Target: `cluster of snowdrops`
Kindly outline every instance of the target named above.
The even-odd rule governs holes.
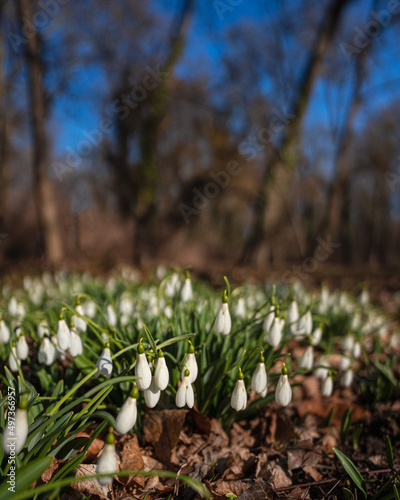
[[[137,423],[140,393],[147,408],[156,408],[165,390],[179,408],[197,406],[203,413],[219,407],[222,416],[229,414],[222,392],[228,390],[230,407],[237,412],[248,409],[248,395],[252,406],[271,401],[272,387],[277,405],[286,406],[292,401],[291,377],[298,373],[313,374],[321,380],[321,396],[330,397],[337,383],[343,387],[351,387],[358,361],[368,349],[372,338],[383,336],[390,330],[390,324],[380,311],[370,305],[368,291],[364,288],[358,297],[323,287],[316,297],[297,283],[291,288],[267,284],[263,286],[246,285],[232,291],[227,278],[224,292],[214,292],[205,285],[194,283],[187,272],[167,273],[159,268],[155,280],[144,287],[128,270],[121,279],[111,278],[105,283],[86,276],[46,275],[34,278],[26,278],[20,290],[3,285],[0,313],[0,354],[8,370],[24,377],[23,368],[34,360],[40,365],[51,368],[61,362],[71,363],[92,381],[96,377],[112,378],[117,360],[129,358],[128,368],[123,373],[134,373],[134,380],[117,413],[114,429],[110,427],[97,468],[100,484],[108,484],[117,469],[113,431],[124,434],[132,430]],[[9,442],[15,442],[16,454],[23,450],[29,433],[28,402],[27,394],[21,394],[13,425],[5,425],[2,442],[4,453],[9,454]],[[295,341],[303,347],[300,358],[293,360],[287,345]],[[332,340],[331,330],[333,322],[339,329],[339,345]],[[339,352],[341,356],[338,364],[331,366],[329,354]],[[203,393],[202,381],[212,381],[213,387]],[[394,333],[389,337],[392,344],[399,344],[399,335]],[[91,358],[94,365],[82,369],[83,361]],[[101,351],[93,361],[99,346]]]

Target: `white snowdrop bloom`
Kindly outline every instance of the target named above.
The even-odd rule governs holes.
[[[76,328],[78,332],[85,333],[87,329],[87,325],[85,321],[80,317],[76,315],[74,315],[72,319]],[[77,313],[83,316],[84,316],[83,308],[81,304],[78,304],[75,309]]]
[[[106,345],[107,343],[107,341],[108,343],[110,339],[108,334],[104,332],[101,332],[101,336],[102,340]]]
[[[29,352],[29,348],[24,334],[21,334],[16,343],[16,350],[18,359],[22,360],[26,360],[28,356]]]
[[[246,318],[246,308],[245,301],[243,297],[240,297],[237,302],[236,304],[235,311],[235,316],[242,319]]]
[[[69,349],[70,345],[71,339],[70,331],[63,316],[60,316],[60,319],[58,323],[57,338],[57,343],[60,349],[64,351],[68,349]]]
[[[91,320],[95,315],[97,310],[96,306],[94,302],[90,300],[87,300],[83,305],[84,315],[90,318]]]
[[[354,339],[353,335],[349,334],[347,334],[347,335],[343,337],[341,345],[342,345],[342,349],[345,353],[349,353],[352,351],[354,344]]]
[[[7,325],[3,319],[1,319],[0,322],[0,344],[4,344],[10,341],[10,331]]]
[[[315,328],[312,334],[311,343],[315,346],[319,344],[322,338],[322,325],[320,325],[316,328]]]
[[[155,363],[155,367],[153,379],[154,379],[154,385],[157,389],[161,391],[166,389],[168,385],[169,381],[169,373],[167,365],[165,360],[164,353],[159,349],[158,357]]]
[[[351,328],[352,330],[356,330],[360,327],[361,323],[361,317],[359,313],[357,313],[353,315],[351,322]]]
[[[342,387],[347,388],[351,386],[354,378],[354,374],[353,370],[349,367],[342,375],[340,379],[340,383]]]
[[[170,298],[174,297],[177,293],[179,289],[180,286],[180,282],[179,277],[177,273],[173,273],[166,282],[165,287],[165,295]]]
[[[153,375],[152,380],[150,386],[148,389],[144,390],[144,397],[146,404],[149,408],[154,408],[157,404],[160,398],[161,392],[156,385],[155,382],[154,376]]]
[[[42,320],[38,326],[37,332],[40,339],[43,339],[46,335],[50,335],[50,329],[48,324],[46,320]]]
[[[269,311],[266,316],[263,323],[263,332],[266,334],[263,339],[265,343],[266,342],[267,342],[268,333],[271,327],[275,317],[275,305],[271,305],[269,309]]]
[[[333,391],[333,379],[331,375],[328,375],[327,378],[324,379],[321,386],[321,392],[322,396],[327,397],[331,396],[331,395]]]
[[[225,335],[229,334],[231,330],[231,320],[228,303],[227,302],[223,302],[217,314],[214,325],[214,330],[217,335],[221,333]]]
[[[296,323],[299,319],[299,313],[297,301],[294,298],[290,303],[288,309],[286,317],[286,321],[289,326]]]
[[[304,330],[305,335],[311,335],[312,331],[313,325],[312,315],[310,310],[308,310],[299,320],[298,324],[299,326],[299,330]]]
[[[328,376],[329,372],[329,365],[324,357],[321,357],[318,362],[317,364],[321,366],[319,366],[315,369],[314,373],[317,378],[321,380],[325,380]]]
[[[260,361],[257,365],[256,369],[252,377],[251,384],[251,389],[255,391],[257,394],[261,394],[265,389],[267,385],[267,375],[264,361],[264,357],[262,356]]]
[[[22,318],[24,317],[26,313],[26,309],[24,303],[21,301],[19,301],[17,307],[17,315]]]
[[[237,411],[240,411],[245,409],[247,405],[247,393],[245,385],[243,378],[243,374],[240,371],[238,380],[237,379],[235,387],[232,393],[231,400],[231,407]]]
[[[181,408],[186,405],[190,408],[192,408],[194,404],[194,394],[192,385],[190,381],[190,374],[188,369],[185,370],[185,375],[177,391],[175,400],[177,408]]]
[[[138,388],[143,391],[149,388],[151,383],[152,374],[144,352],[144,346],[139,342],[138,351],[138,355],[136,360],[135,371],[135,376],[139,378],[136,381]]]
[[[172,318],[173,314],[173,310],[171,306],[172,305],[167,305],[164,309],[164,313],[167,318],[170,319]]]
[[[139,393],[135,383],[134,386],[129,396],[125,401],[121,407],[116,420],[116,431],[121,434],[124,434],[130,431],[134,426],[136,422],[137,418],[137,400]]]
[[[16,346],[14,345],[13,345],[8,358],[9,368],[11,372],[17,372],[18,370],[18,368],[21,364],[20,360],[18,359],[17,354]]]
[[[8,311],[11,316],[17,316],[18,314],[18,303],[17,299],[13,296],[10,300],[8,304]]]
[[[110,473],[111,475],[97,478],[100,485],[105,486],[111,484],[113,479],[112,475],[116,472],[117,472],[117,464],[115,446],[115,439],[111,429],[106,438],[104,447],[102,453],[98,459],[97,464],[96,473],[103,474]]]
[[[351,359],[345,356],[342,356],[340,360],[339,365],[338,367],[339,371],[345,371],[349,369],[351,364]]]
[[[127,293],[124,293],[121,297],[119,304],[119,310],[121,315],[127,317],[132,316],[134,311],[132,299],[130,297]]]
[[[167,271],[167,269],[165,265],[161,264],[159,264],[156,269],[156,276],[159,281],[163,280],[165,278]]]
[[[313,366],[314,361],[313,346],[309,345],[304,352],[300,358],[298,362],[298,366],[300,369],[307,370],[311,370]]]
[[[21,321],[15,321],[13,324],[13,329],[18,339],[21,334],[22,332],[22,326],[20,322]]]
[[[13,422],[16,426],[11,426],[9,421],[6,422],[5,428],[3,434],[3,450],[6,455],[11,455],[11,451],[17,455],[24,447],[28,434],[28,419],[27,410],[28,402],[26,397],[23,397],[18,408],[15,412],[15,421]]]
[[[38,353],[38,359],[39,363],[49,366],[55,361],[56,357],[56,349],[52,342],[51,342],[49,338],[45,337],[42,341],[39,348]]]
[[[61,349],[58,344],[57,340],[58,339],[54,336],[51,337],[51,342],[52,342],[56,350],[56,355],[59,359],[63,360],[66,358],[66,354],[65,350]]]
[[[193,292],[191,278],[187,277],[184,282],[181,292],[181,298],[183,302],[187,302],[193,300]]]
[[[69,350],[70,354],[74,357],[78,356],[83,354],[83,346],[81,338],[76,328],[71,328],[71,342]]]
[[[112,327],[116,327],[117,325],[118,319],[117,321],[117,316],[114,309],[112,305],[108,305],[106,314],[108,323]]]
[[[96,375],[97,376],[100,374],[104,375],[105,377],[109,379],[110,378],[112,374],[113,364],[111,357],[110,348],[107,346],[103,351],[96,364],[96,368],[98,368],[98,371]]]
[[[193,384],[196,379],[198,374],[198,367],[196,359],[194,352],[194,348],[192,344],[190,344],[189,352],[186,354],[183,367],[182,369],[181,378],[183,379],[186,368],[188,369],[190,373],[189,377],[190,379],[191,384],[192,382]]]
[[[276,389],[275,394],[275,400],[278,405],[283,406],[287,406],[291,402],[292,398],[292,390],[288,378],[287,370],[284,364]]]
[[[364,287],[359,297],[359,303],[363,306],[365,306],[369,304],[370,300],[370,298],[368,290],[365,288]]]
[[[359,341],[355,342],[353,347],[353,351],[352,353],[354,358],[357,359],[361,356],[361,345]]]
[[[282,325],[279,317],[277,316],[276,316],[273,321],[272,325],[266,337],[266,342],[270,345],[274,347],[280,344],[282,337]]]
[[[268,390],[268,386],[266,386],[264,390],[259,394],[261,398],[262,398],[266,397]]]

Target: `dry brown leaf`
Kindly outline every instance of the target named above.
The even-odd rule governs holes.
[[[187,412],[187,410],[163,410],[158,412],[152,411],[146,413],[143,426],[143,433],[145,442],[151,443],[154,448],[154,452],[157,459],[164,463],[169,463],[171,459],[171,453],[177,444],[179,439],[179,435],[184,423]]]
[[[321,445],[321,450],[328,455],[334,455],[333,448],[337,446],[337,440],[333,435],[329,434],[328,434],[323,437]]]
[[[96,495],[103,499],[108,499],[108,493],[112,491],[110,485],[106,486],[102,486],[98,483],[97,479],[89,479],[70,484],[72,488],[81,492],[87,495]],[[96,464],[82,464],[77,466],[76,471],[76,477],[87,476],[92,475],[96,473]]]
[[[232,493],[236,495],[239,495],[251,487],[250,483],[246,481],[228,481],[218,480],[215,484],[214,489],[215,493],[222,496],[228,493]]]
[[[264,481],[255,481],[253,485],[248,489],[239,495],[237,500],[272,500],[274,497],[274,492],[272,488],[269,484]]]
[[[65,461],[56,459],[57,458],[53,458],[53,460],[48,468],[42,473],[41,478],[43,482],[47,484],[52,478],[54,474],[58,471],[58,469],[64,465]]]
[[[270,482],[275,489],[280,488],[286,487],[292,485],[292,480],[288,476],[281,466],[274,461],[267,463],[266,469],[271,473],[271,477]]]
[[[209,435],[211,430],[211,422],[209,418],[200,412],[199,412],[197,408],[193,407],[190,412],[194,422],[196,426],[200,433],[204,434]]]
[[[313,466],[317,464],[320,460],[321,456],[320,447],[314,447],[312,441],[308,440],[299,442],[297,446],[288,450],[288,469],[291,470],[299,468],[306,466]]]
[[[121,452],[121,457],[120,470],[143,470],[144,463],[138,441],[137,437],[134,433],[129,439],[124,442],[123,448]],[[119,480],[122,484],[128,484],[134,476],[127,476],[123,477],[120,477]],[[141,486],[143,486],[145,481],[145,476],[135,476],[135,481]]]
[[[322,480],[323,476],[323,475],[319,473],[319,471],[312,466],[308,465],[307,465],[303,467],[303,469],[306,473],[310,475],[310,476],[314,481],[318,481]]]

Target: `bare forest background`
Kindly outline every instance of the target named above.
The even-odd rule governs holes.
[[[58,267],[104,269],[123,262],[145,267],[160,261],[206,269],[214,264],[259,269],[292,269],[295,262],[301,263],[301,272],[314,272],[320,263],[391,273],[399,270],[400,219],[400,0],[331,0],[217,0],[135,1],[1,0],[0,11],[0,267],[5,271],[27,265],[31,270]]]

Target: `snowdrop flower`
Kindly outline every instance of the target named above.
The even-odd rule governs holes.
[[[313,346],[309,345],[304,352],[300,358],[298,362],[298,367],[301,369],[306,370],[310,370],[313,366],[314,359],[313,350]]]
[[[237,381],[231,397],[231,407],[237,411],[240,411],[245,409],[247,405],[247,394],[245,385],[244,380],[244,375],[239,367],[239,373]]]
[[[266,334],[263,339],[265,343],[266,341],[267,343],[268,334],[269,332],[275,317],[275,304],[274,304],[270,306],[269,311],[266,316],[263,323],[263,332]]]
[[[237,302],[235,310],[235,315],[236,317],[244,319],[246,316],[246,310],[245,301],[243,297],[240,297]]]
[[[138,388],[143,391],[149,388],[151,383],[152,376],[150,368],[147,361],[145,353],[144,354],[145,349],[140,339],[138,347],[138,354],[135,367],[135,376],[139,378],[136,381]]]
[[[342,375],[340,379],[340,383],[342,387],[347,388],[351,386],[354,378],[354,373],[350,366]]]
[[[170,298],[174,297],[179,289],[179,277],[177,273],[173,273],[169,278],[166,283],[165,288],[165,295]]]
[[[154,376],[153,375],[154,383],[154,387],[161,391],[166,389],[168,385],[169,381],[169,372],[166,363],[165,359],[164,354],[160,348],[158,355],[155,365]]]
[[[25,306],[23,302],[21,301],[19,301],[17,307],[17,315],[22,318],[25,316],[26,312]]]
[[[291,329],[291,333],[293,333],[292,326],[294,327],[297,323],[299,319],[299,313],[297,301],[296,301],[294,297],[289,305],[286,317],[286,321],[288,325],[289,325]]]
[[[223,298],[223,302],[217,314],[214,325],[214,330],[217,335],[221,333],[225,335],[229,334],[231,330],[231,320],[228,303],[227,294],[226,289]]]
[[[187,276],[183,285],[181,292],[181,298],[183,302],[187,302],[193,300],[193,295],[192,284],[189,273],[187,273]]]
[[[304,333],[307,335],[311,335],[312,331],[313,324],[312,315],[310,310],[309,310],[299,319],[298,324],[298,330],[299,334]]]
[[[150,386],[148,389],[144,390],[144,397],[146,404],[149,408],[154,408],[157,404],[160,398],[161,392],[156,385],[154,376],[153,375],[152,380]]]
[[[104,375],[108,380],[110,378],[112,374],[113,364],[111,357],[110,348],[110,344],[108,343],[107,342],[106,346],[97,362],[95,367],[99,369],[96,375],[97,376],[100,374]]]
[[[169,305],[168,305],[164,308],[164,312],[165,316],[169,319],[171,319],[173,314],[173,310],[171,306]]]
[[[42,320],[38,326],[37,332],[40,339],[43,339],[46,335],[50,335],[50,329],[48,324],[46,320]]]
[[[351,359],[345,356],[342,356],[339,363],[339,368],[338,366],[339,371],[345,371],[349,369],[351,364]]]
[[[273,347],[274,347],[280,344],[282,337],[282,325],[281,320],[279,317],[279,307],[277,307],[276,314],[271,327],[266,337],[266,342]]]
[[[26,360],[28,356],[29,352],[29,348],[24,334],[22,333],[18,339],[16,343],[16,350],[18,359],[22,360]]]
[[[114,474],[117,470],[117,466],[115,446],[115,440],[112,428],[110,428],[105,440],[105,444],[102,453],[98,459],[96,473],[101,474],[109,473]],[[100,485],[105,486],[111,484],[113,479],[112,475],[108,476],[96,478]]]
[[[116,420],[116,431],[121,434],[124,434],[130,431],[134,426],[136,422],[137,416],[137,400],[139,393],[135,382],[134,386],[131,391],[129,396],[126,400],[121,407]]]
[[[58,344],[57,339],[54,335],[53,337],[52,335],[51,340],[56,350],[56,354],[58,359],[64,360],[66,357],[66,353],[64,350],[60,348]]]
[[[127,293],[125,292],[122,296],[119,305],[119,310],[122,316],[128,317],[133,315],[133,304],[131,299]]]
[[[83,347],[81,338],[77,330],[73,325],[73,323],[72,322],[70,334],[71,332],[71,342],[69,350],[71,355],[74,357],[78,356],[83,354]]]
[[[318,345],[320,342],[322,338],[322,330],[323,326],[322,324],[318,324],[320,325],[313,331],[311,341],[314,346]]]
[[[358,341],[354,343],[353,349],[353,353],[352,353],[354,358],[357,359],[361,356],[361,345]]]
[[[56,349],[52,342],[51,342],[49,338],[45,337],[42,341],[38,351],[38,359],[39,363],[49,366],[55,361],[56,357]]]
[[[350,353],[352,350],[354,346],[354,339],[353,335],[349,334],[347,334],[342,340],[342,350],[346,353]]]
[[[288,372],[285,364],[283,364],[282,372],[279,379],[276,389],[275,394],[275,400],[278,405],[283,406],[287,406],[291,402],[292,398],[292,392],[291,387],[289,383],[288,376]]]
[[[331,396],[331,395],[333,391],[333,378],[331,373],[329,373],[329,375],[323,381],[321,386],[321,390],[322,396],[327,397]]]
[[[70,331],[67,325],[63,315],[61,311],[60,318],[58,323],[57,338],[57,343],[60,349],[64,351],[68,349],[70,346],[71,338]]]
[[[194,394],[192,385],[190,381],[190,371],[186,368],[182,382],[177,391],[175,400],[177,408],[181,408],[186,405],[190,408],[192,408],[194,404]]]
[[[189,352],[186,354],[181,374],[181,377],[183,380],[184,376],[185,370],[188,369],[190,373],[189,377],[190,379],[191,384],[192,382],[193,384],[196,379],[198,374],[198,369],[197,362],[195,356],[195,351],[194,347],[190,342]]]
[[[95,303],[91,300],[87,300],[83,305],[84,315],[92,319],[95,316],[96,312],[96,307]]]
[[[8,311],[11,316],[17,316],[18,312],[18,304],[17,300],[13,295],[10,300],[8,304]]]
[[[76,328],[78,332],[85,333],[87,329],[87,325],[86,323],[81,317],[74,315],[72,319],[73,319]],[[82,305],[78,302],[77,306],[75,307],[76,311],[79,315],[84,316],[84,313]]]
[[[28,435],[28,418],[27,413],[28,401],[26,396],[23,396],[15,413],[15,426],[11,426],[9,421],[6,425],[3,434],[3,450],[6,455],[10,455],[12,450],[16,455],[23,449]]]
[[[267,376],[265,364],[265,360],[262,352],[260,356],[260,361],[257,365],[256,369],[252,377],[251,384],[251,389],[255,391],[258,395],[259,394],[263,393],[267,386]]]
[[[329,372],[329,366],[324,357],[321,357],[319,360],[318,365],[323,365],[316,368],[314,373],[317,378],[321,380],[325,380],[328,376]]]
[[[370,298],[368,290],[365,288],[364,287],[359,297],[359,303],[363,306],[365,306],[369,304]]]
[[[16,344],[14,341],[10,352],[8,360],[9,366],[10,371],[15,372],[17,372],[19,367],[21,363],[18,357],[17,356]]]
[[[117,325],[117,317],[114,309],[112,305],[108,305],[107,308],[107,314],[106,312],[108,324],[112,327],[116,327]]]
[[[0,344],[3,344],[7,343],[10,339],[10,331],[7,325],[4,320],[5,319],[0,319]]]

